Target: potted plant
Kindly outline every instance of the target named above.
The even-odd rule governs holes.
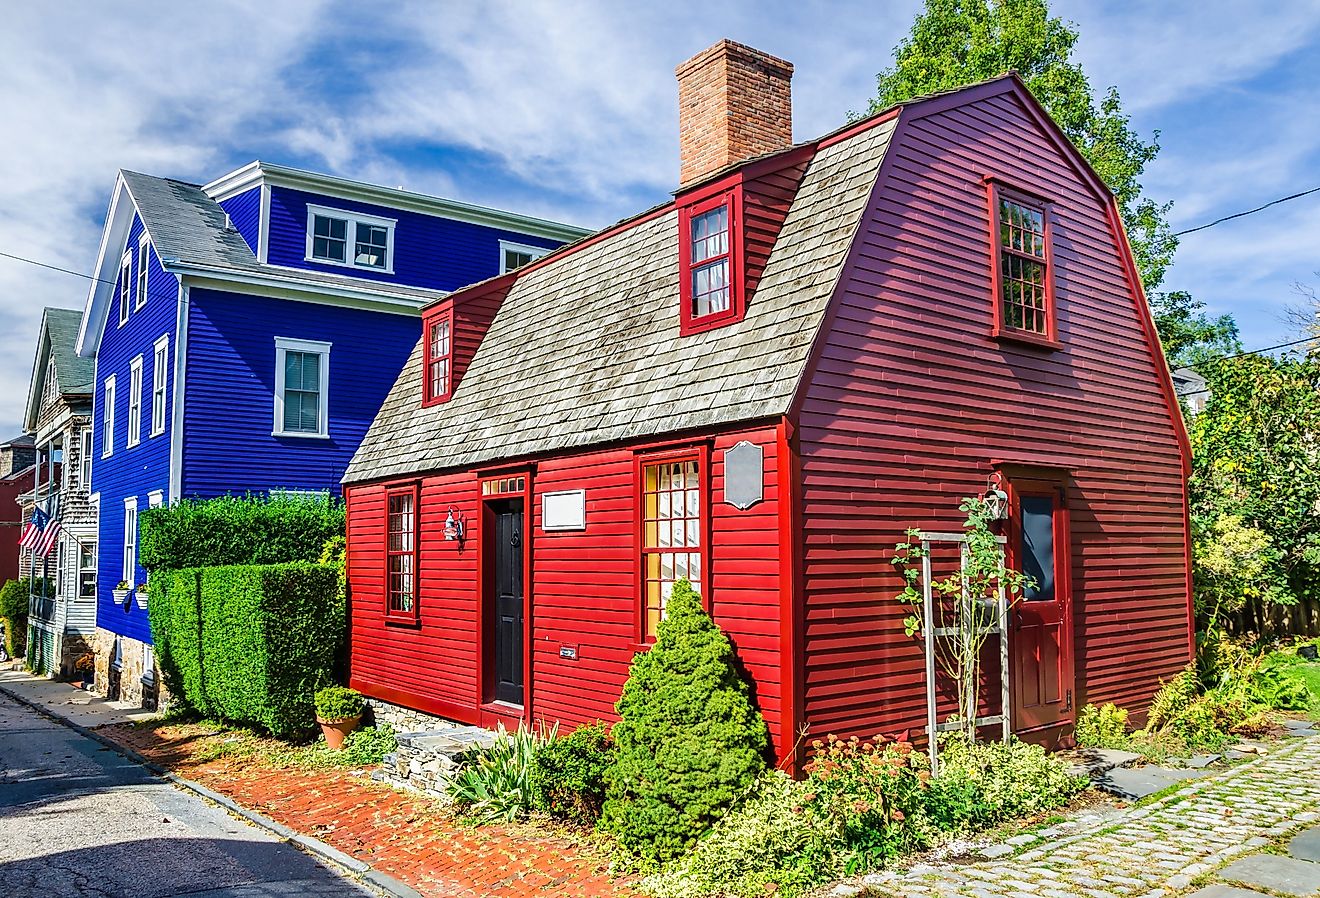
[[[134,592],[137,603],[141,609],[146,610],[148,605],[149,591],[148,583],[144,582],[136,585]]]
[[[365,710],[365,702],[362,695],[354,690],[339,686],[329,686],[318,691],[315,695],[316,718],[326,739],[328,747],[333,750],[339,750],[342,746],[346,736],[357,727]]]
[[[77,657],[74,664],[74,671],[80,676],[82,689],[91,688],[94,682],[94,657],[90,654],[82,654]]]
[[[132,584],[125,580],[121,580],[112,591],[115,601],[117,605],[124,606],[129,595],[132,590]]]

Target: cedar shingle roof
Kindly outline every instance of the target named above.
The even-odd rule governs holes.
[[[809,165],[742,322],[686,337],[679,336],[678,226],[674,207],[528,271],[515,280],[450,401],[422,408],[422,345],[420,340],[343,478],[353,482],[423,471],[472,466],[545,453],[783,415],[789,409],[896,124],[893,117],[818,151]]]

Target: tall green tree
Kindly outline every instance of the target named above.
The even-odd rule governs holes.
[[[1184,293],[1159,293],[1178,244],[1166,219],[1172,203],[1158,203],[1143,195],[1140,176],[1159,151],[1158,131],[1146,142],[1132,129],[1116,88],[1110,86],[1098,100],[1081,65],[1071,59],[1079,34],[1074,26],[1050,14],[1047,0],[928,0],[907,37],[895,48],[895,64],[878,75],[878,91],[868,111],[875,112],[915,97],[947,90],[1015,71],[1115,195],[1139,271],[1156,318],[1170,329],[1159,333],[1181,358],[1201,346],[1208,351],[1237,339],[1231,319],[1209,317]]]

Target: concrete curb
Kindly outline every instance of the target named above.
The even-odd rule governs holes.
[[[0,693],[46,718],[62,725],[100,744],[176,786],[217,805],[256,826],[346,872],[353,878],[392,898],[425,898],[419,892],[388,875],[316,838],[302,834],[259,813],[241,806],[228,797],[197,783],[174,774],[137,752],[69,719],[49,708],[32,701],[1,684]]]

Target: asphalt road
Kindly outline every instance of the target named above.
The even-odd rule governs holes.
[[[0,695],[0,898],[162,898],[185,895],[198,898],[360,898],[372,894],[333,873],[297,849],[154,776],[105,747]]]

